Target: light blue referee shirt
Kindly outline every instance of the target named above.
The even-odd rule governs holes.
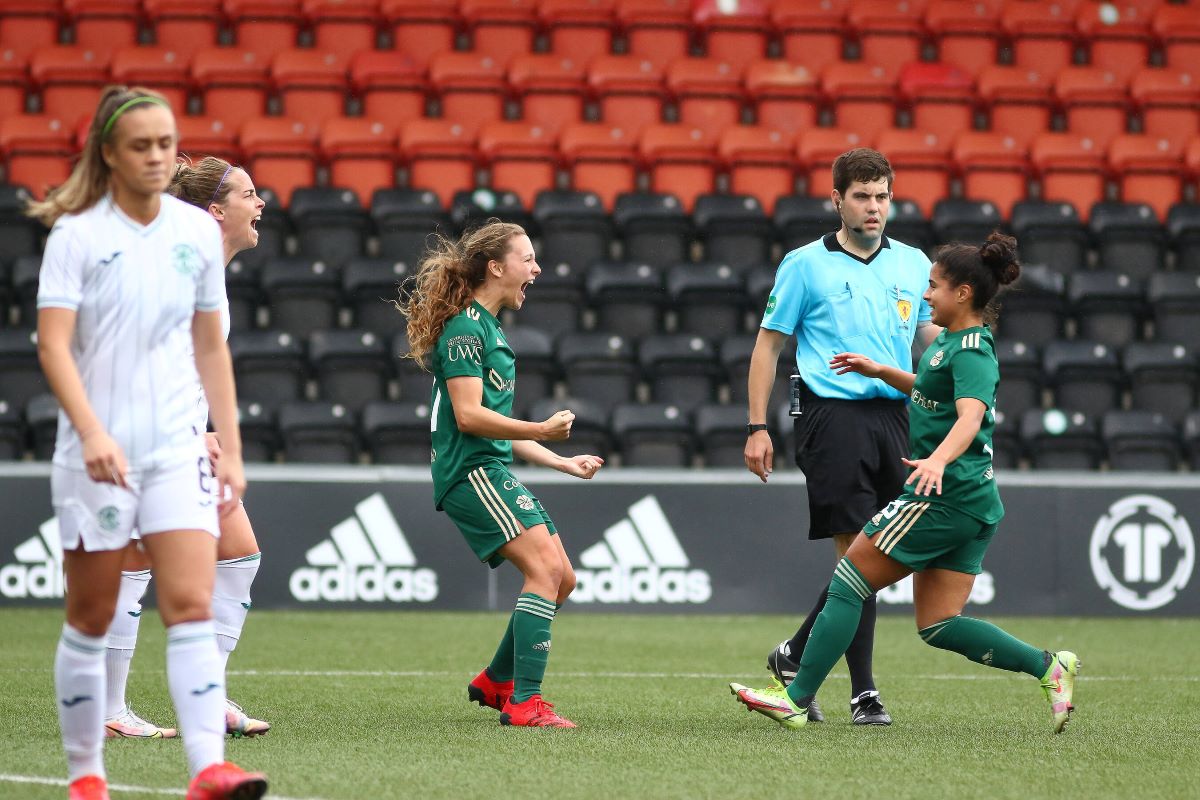
[[[921,250],[882,236],[881,246],[866,260],[844,250],[832,232],[820,239],[788,253],[780,264],[761,327],[797,336],[797,369],[810,391],[822,398],[856,400],[878,398],[903,400],[905,395],[880,381],[852,373],[838,375],[828,367],[829,357],[840,352],[857,352],[882,364],[912,371],[911,348],[918,325],[930,322],[931,314],[922,296],[928,286],[931,263]]]

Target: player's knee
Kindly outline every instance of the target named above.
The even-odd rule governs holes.
[[[165,625],[172,625],[184,622],[207,620],[211,618],[212,597],[211,593],[201,588],[193,589],[178,589],[164,595],[160,590],[158,602],[161,616]]]

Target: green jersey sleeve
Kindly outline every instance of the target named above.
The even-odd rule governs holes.
[[[435,371],[444,378],[465,377],[483,377],[483,366],[485,333],[483,325],[477,317],[473,319],[464,311],[448,321],[437,344],[437,367]]]
[[[981,400],[989,409],[994,405],[999,379],[998,363],[993,355],[978,348],[966,348],[959,351],[955,356],[953,365],[954,399],[971,398]]]

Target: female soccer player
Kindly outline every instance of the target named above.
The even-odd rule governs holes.
[[[256,225],[265,206],[247,172],[219,158],[207,157],[194,164],[182,159],[176,168],[167,192],[209,213],[221,227],[224,262],[226,266],[238,252],[258,246]],[[108,634],[107,650],[106,735],[136,738],[172,738],[177,734],[174,728],[162,728],[139,717],[126,702],[126,685],[139,629],[141,602],[150,581],[150,562],[133,542],[127,550],[118,597],[117,610]],[[240,505],[221,518],[213,601],[214,626],[223,669],[238,642],[251,603],[250,589],[261,562],[261,554],[244,506]],[[262,735],[270,729],[269,723],[248,717],[239,705],[226,698],[226,731],[236,738]],[[202,386],[197,385],[195,428],[200,432],[207,430],[209,410]],[[222,453],[216,434],[206,434],[206,444],[214,464]],[[220,307],[222,331],[227,339],[230,325],[228,301],[224,296]]]
[[[561,457],[536,442],[567,440],[574,416],[570,410],[559,411],[541,423],[511,419],[515,387],[515,354],[507,343],[497,318],[503,308],[519,310],[540,270],[529,238],[521,227],[492,220],[455,242],[440,237],[421,262],[410,297],[399,307],[406,318],[411,357],[432,370],[431,457],[436,508],[449,514],[478,558],[494,569],[509,559],[526,579],[506,631],[491,662],[468,686],[468,698],[501,711],[501,725],[574,728],[576,724],[558,715],[540,693],[549,654],[553,618],[576,584],[574,572],[554,525],[539,500],[508,471],[514,453],[529,462],[550,467],[583,479],[591,479],[604,461],[595,455]]]
[[[245,489],[232,369],[218,314],[224,294],[220,229],[207,214],[165,194],[176,158],[177,131],[170,107],[161,96],[141,89],[113,86],[103,91],[81,158],[67,181],[29,212],[52,227],[43,257],[38,296],[38,347],[42,367],[61,407],[52,471],[52,498],[58,518],[67,584],[66,619],[55,660],[55,683],[72,800],[105,800],[108,796],[102,753],[104,735],[105,635],[114,613],[124,552],[134,528],[140,531],[158,581],[158,605],[167,633],[167,674],[192,778],[188,800],[260,798],[268,786],[263,775],[245,772],[224,760],[224,683],[211,614],[219,513],[235,510]],[[196,381],[203,384],[224,449],[214,476],[203,438],[194,431]]]
[[[865,597],[914,573],[914,606],[919,635],[927,644],[962,654],[976,663],[1038,677],[1051,706],[1053,731],[1061,732],[1068,723],[1079,658],[1070,651],[1051,653],[1028,645],[991,624],[961,614],[1003,511],[991,464],[994,404],[999,373],[991,332],[985,321],[995,318],[993,300],[1001,288],[1019,277],[1014,239],[994,232],[981,247],[948,244],[938,252],[924,297],[932,312],[932,323],[945,329],[926,350],[915,376],[898,368],[883,366],[857,353],[839,353],[829,363],[839,375],[851,372],[882,380],[910,396],[910,472],[902,494],[870,520],[833,572],[827,604],[818,617],[804,651],[796,677],[786,690],[778,686],[757,690],[732,682],[729,688],[747,708],[765,714],[788,728],[800,728],[808,721],[805,709],[855,633]]]

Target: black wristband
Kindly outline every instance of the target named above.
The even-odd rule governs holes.
[[[768,430],[768,425],[764,424],[748,424],[746,427],[747,435],[751,435],[756,432],[760,431],[764,431]]]

